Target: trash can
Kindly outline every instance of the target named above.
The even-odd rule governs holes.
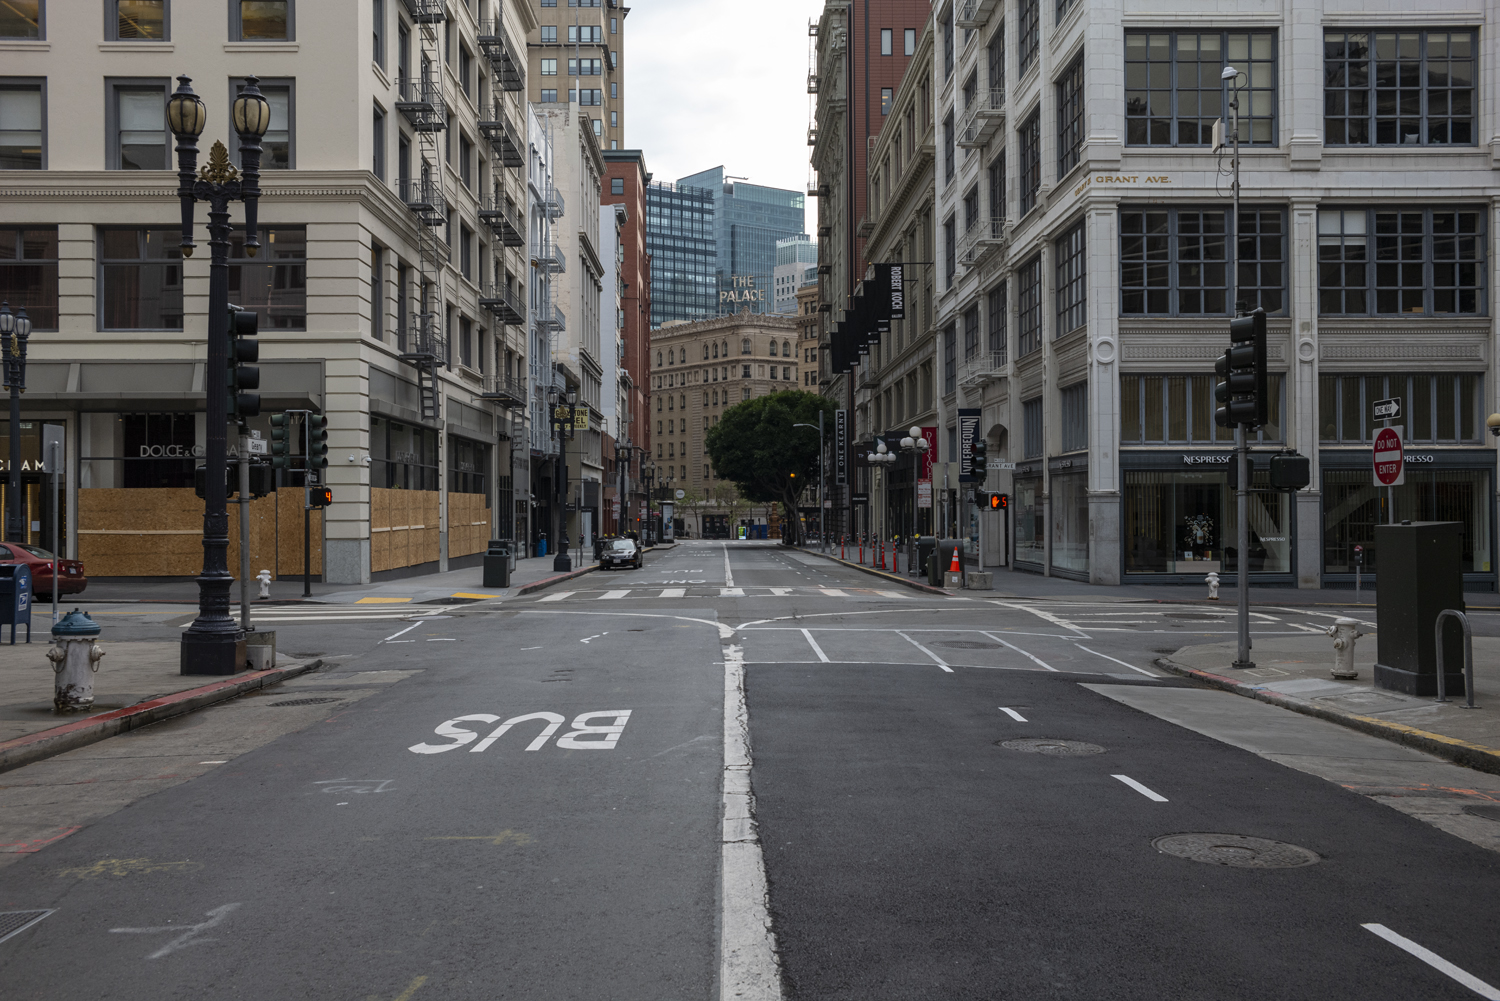
[[[536,556],[539,558],[547,555],[547,539],[545,534],[541,534],[537,543]]]
[[[484,557],[483,570],[483,588],[506,588],[510,587],[512,540],[500,539],[490,541],[488,549]]]
[[[30,643],[32,583],[29,569],[23,564],[0,565],[0,627],[10,624],[10,643],[15,645],[16,626],[23,623],[26,627],[26,642]]]
[[[958,551],[961,573],[965,567],[962,540],[949,538],[935,541],[933,553],[934,558],[930,559],[927,565],[927,579],[932,586],[943,586],[946,574],[951,566],[954,551]]]
[[[917,536],[917,573],[921,575],[927,575],[930,558],[935,548],[937,539],[933,536]]]
[[[1462,586],[1463,524],[1456,522],[1405,522],[1398,525],[1376,525],[1375,531],[1377,634],[1377,655],[1373,673],[1376,687],[1418,696],[1433,696],[1437,693],[1435,626],[1438,614],[1445,609],[1465,610]],[[1462,672],[1464,653],[1461,630],[1450,626],[1444,633],[1445,688],[1449,691],[1463,691],[1464,680]]]

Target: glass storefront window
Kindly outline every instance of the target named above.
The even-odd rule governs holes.
[[[1045,563],[1045,528],[1041,498],[1043,481],[1039,478],[1029,479],[1019,479],[1014,482],[1014,524],[1015,542],[1014,561],[1018,563],[1028,563],[1040,566]]]
[[[1408,466],[1405,485],[1393,488],[1396,521],[1455,521],[1463,524],[1462,569],[1467,573],[1491,572],[1490,507],[1490,469],[1413,470]],[[1324,542],[1324,573],[1355,573],[1354,546],[1364,546],[1363,572],[1370,573],[1377,569],[1374,526],[1387,522],[1386,489],[1374,486],[1370,469],[1325,469],[1323,476]]]
[[[371,486],[396,489],[438,490],[437,435],[433,430],[373,416],[370,421]]]
[[[1423,373],[1383,375],[1320,375],[1319,380],[1319,432],[1321,442],[1371,443],[1381,424],[1372,417],[1375,402],[1394,397],[1402,400],[1401,416],[1395,423],[1405,425],[1404,439],[1409,442],[1447,442],[1479,444],[1483,437],[1483,375],[1479,373]]]
[[[1087,473],[1072,473],[1065,475],[1053,475],[1051,479],[1051,500],[1053,537],[1052,564],[1055,569],[1085,573],[1089,570],[1089,536],[1090,518],[1087,490]]]
[[[1124,473],[1125,573],[1225,573],[1237,570],[1235,539],[1238,527],[1236,498],[1229,489],[1227,471],[1129,471]],[[1248,569],[1253,573],[1290,573],[1292,568],[1288,505],[1285,493],[1252,494],[1249,499],[1250,540]],[[1256,470],[1251,481],[1257,488],[1269,488],[1269,471]]]
[[[201,459],[197,428],[200,415],[191,412],[86,414],[80,420],[80,488],[191,488],[194,484],[194,469]]]
[[[1234,429],[1215,426],[1214,375],[1185,375],[1125,375],[1121,377],[1121,441],[1124,445],[1179,442],[1196,444],[1233,443]],[[1271,372],[1268,376],[1269,399],[1268,424],[1252,433],[1251,442],[1280,442],[1283,438],[1281,412],[1283,375]]]
[[[449,437],[449,467],[450,473],[449,492],[483,494],[487,493],[487,473],[490,467],[491,445],[457,437]]]

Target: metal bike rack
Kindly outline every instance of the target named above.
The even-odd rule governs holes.
[[[1466,702],[1463,708],[1476,708],[1474,701],[1474,683],[1472,649],[1472,637],[1470,624],[1465,613],[1454,609],[1445,609],[1438,614],[1435,621],[1435,642],[1437,681],[1437,695],[1436,702],[1446,702],[1451,701],[1446,697],[1443,655],[1443,628],[1445,616],[1455,617],[1463,628],[1465,660],[1464,664],[1466,695]]]

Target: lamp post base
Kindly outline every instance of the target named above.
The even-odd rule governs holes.
[[[554,571],[561,572],[570,572],[572,569],[572,562],[570,556],[559,554],[554,557],[553,567]]]
[[[244,636],[236,632],[218,635],[185,633],[181,640],[180,675],[231,676],[247,668],[247,645]]]

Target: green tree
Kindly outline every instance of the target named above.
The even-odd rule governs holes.
[[[707,433],[705,441],[716,475],[735,484],[741,497],[753,503],[781,503],[785,512],[783,535],[790,545],[802,543],[801,522],[797,511],[802,493],[815,483],[819,463],[818,412],[825,413],[825,430],[831,437],[835,404],[821,395],[791,389],[751,399],[729,408]],[[794,427],[797,423],[814,425],[812,429]]]

